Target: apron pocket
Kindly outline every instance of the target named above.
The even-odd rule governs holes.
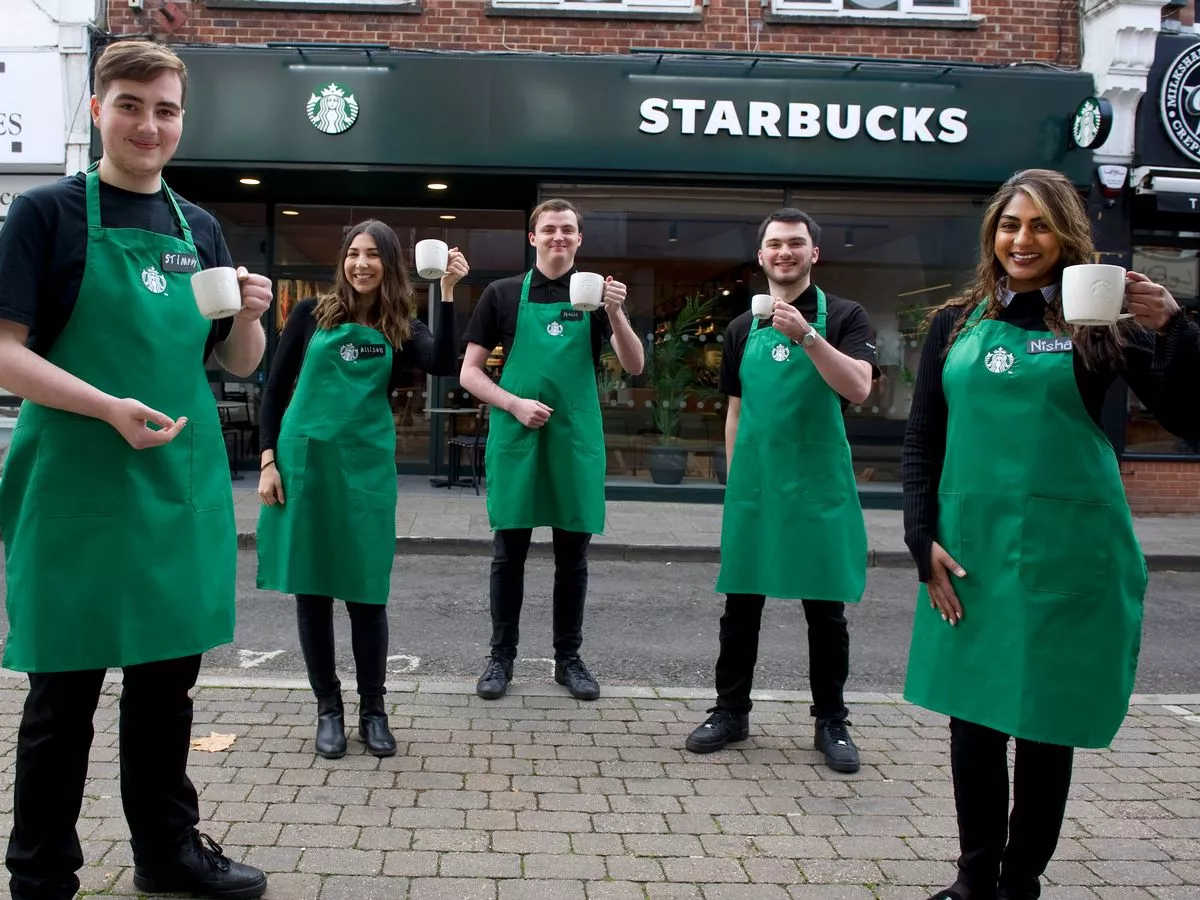
[[[276,451],[276,463],[281,479],[285,502],[290,502],[292,498],[298,498],[303,495],[308,465],[309,449],[309,438],[284,438],[280,437],[277,442]]]
[[[345,448],[347,470],[344,474],[347,486],[349,501],[352,506],[367,509],[394,509],[396,504],[396,471],[394,454],[376,447],[357,445],[350,445]]]
[[[795,462],[793,471],[780,473],[778,475],[799,481],[803,500],[809,503],[825,505],[842,505],[853,495],[856,499],[857,488],[853,481],[853,470],[847,458],[849,451],[837,446],[823,443],[800,443],[795,446]]]
[[[754,439],[743,439],[735,443],[733,463],[728,466],[725,499],[726,503],[758,501],[762,493],[763,470],[760,445]]]
[[[1036,497],[1025,497],[1021,539],[1020,579],[1030,591],[1082,596],[1092,595],[1104,589],[1109,579],[1112,535],[1110,505],[1103,503]]]
[[[185,429],[191,432],[191,502],[194,510],[200,512],[221,509],[232,502],[232,494],[230,468],[224,437],[219,424],[211,424],[190,422]]]
[[[105,422],[90,418],[51,419],[44,423],[38,436],[37,481],[38,503],[44,516],[54,517],[114,516],[124,509],[131,454],[153,450],[134,451],[116,429]]]

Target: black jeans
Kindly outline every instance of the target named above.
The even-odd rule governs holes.
[[[1009,816],[1008,735],[974,723],[951,718],[951,759],[960,842],[959,883],[971,891],[972,900],[989,900],[996,896],[997,883],[1011,900],[1029,900],[1040,896],[1039,880],[1055,851],[1065,811],[1072,773],[1073,748],[1020,739],[1016,741],[1012,810]]]
[[[296,608],[300,643],[311,687],[317,698],[340,697],[341,684],[336,672],[333,614],[333,598],[315,595],[297,595]],[[385,692],[387,650],[389,637],[386,605],[346,602],[351,625],[351,642],[355,663],[358,694],[362,697],[382,696]]]
[[[93,735],[93,718],[102,689],[105,669],[57,673],[32,673],[18,736],[15,770],[13,826],[6,854],[12,900],[71,900],[80,886],[76,873],[84,861],[75,826],[81,809]],[[190,692],[200,671],[200,655],[125,667],[119,706],[120,785],[123,808],[131,833],[134,862],[150,866],[172,857],[190,837],[199,820],[197,793],[186,774],[193,714]]]
[[[532,529],[504,529],[495,531],[490,581],[490,606],[493,630],[491,642],[492,658],[508,661],[515,660],[519,638],[519,620],[523,602],[525,565],[532,534]],[[582,631],[587,582],[587,552],[592,534],[555,529],[553,533],[555,567],[552,614],[554,657],[559,661],[578,656],[582,641]]]
[[[849,637],[843,602],[803,600],[803,606],[808,626],[809,680],[813,703],[810,714],[821,719],[844,719],[848,714],[844,701],[843,693],[849,670]],[[720,648],[715,675],[718,706],[739,714],[748,713],[753,706],[750,697],[758,649],[760,626],[765,597],[757,594],[728,594],[725,611],[720,620]]]

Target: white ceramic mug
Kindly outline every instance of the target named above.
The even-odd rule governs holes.
[[[571,276],[569,286],[570,301],[573,308],[585,311],[593,311],[599,308],[602,302],[605,284],[605,278],[599,274],[588,272],[576,272]]]
[[[197,307],[205,319],[219,319],[234,315],[241,310],[242,306],[240,286],[235,267],[215,267],[197,272],[191,276],[191,285]]]
[[[439,279],[445,275],[448,263],[449,248],[445,242],[435,239],[427,239],[417,243],[415,249],[415,266],[419,275],[423,278],[432,280]]]
[[[1062,305],[1065,322],[1077,325],[1112,325],[1120,317],[1125,294],[1126,270],[1120,266],[1100,264],[1083,264],[1065,267],[1062,276]]]
[[[774,298],[768,294],[755,294],[751,300],[751,308],[752,314],[755,318],[762,319],[770,317],[773,313]]]

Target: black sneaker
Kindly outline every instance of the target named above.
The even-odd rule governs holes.
[[[955,888],[947,888],[932,895],[928,900],[968,900],[967,897]]]
[[[827,765],[834,771],[844,773],[856,773],[860,767],[859,753],[846,727],[851,723],[843,719],[818,719],[815,726],[814,748],[825,755]]]
[[[585,700],[596,700],[600,695],[600,688],[579,657],[572,657],[562,661],[556,661],[554,677],[557,684],[566,686],[568,690],[576,699]]]
[[[742,741],[748,738],[749,720],[748,714],[738,714],[720,707],[715,707],[709,710],[711,714],[707,720],[690,733],[685,743],[686,749],[695,753],[709,753],[722,749],[729,743]]]
[[[180,850],[174,859],[152,866],[134,865],[133,884],[138,891],[148,894],[173,893],[189,893],[213,900],[253,900],[262,896],[267,888],[267,876],[258,869],[235,862],[225,856],[221,847],[206,835],[195,832]]]
[[[489,658],[486,669],[477,682],[476,691],[478,696],[484,699],[492,700],[503,697],[512,678],[513,664],[511,660],[502,660],[494,658]]]

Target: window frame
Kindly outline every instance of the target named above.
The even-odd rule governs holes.
[[[697,11],[699,5],[698,0],[490,0],[490,4],[494,11],[501,12],[508,10],[539,10],[569,12],[573,13],[586,12],[598,15],[606,11],[617,13],[689,13]]]
[[[901,21],[916,19],[965,19],[971,16],[971,0],[954,0],[957,5],[953,8],[925,3],[920,0],[896,0],[900,8],[893,10],[845,9],[845,0],[771,0],[771,12],[776,15],[801,17],[819,15],[854,18],[889,19]]]

